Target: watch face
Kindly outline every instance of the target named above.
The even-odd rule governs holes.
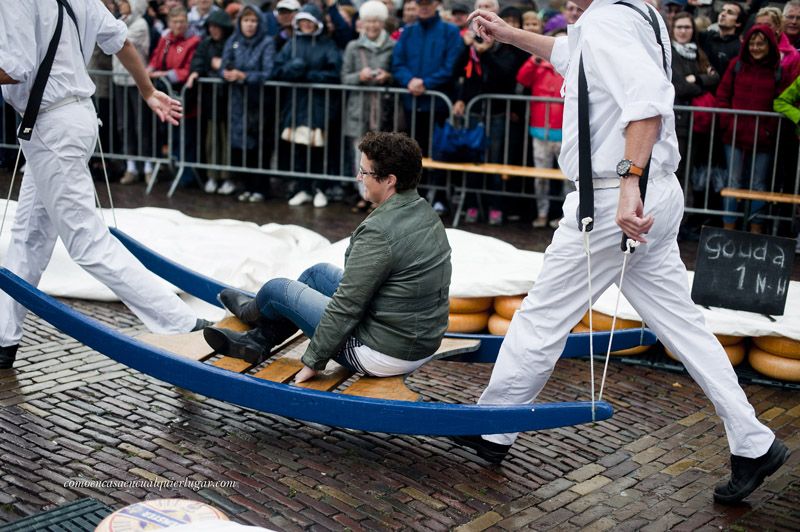
[[[627,160],[621,160],[617,165],[616,171],[619,176],[623,176],[629,173],[630,169],[632,165],[631,161]]]

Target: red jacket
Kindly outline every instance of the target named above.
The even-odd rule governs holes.
[[[167,79],[174,84],[184,84],[190,73],[190,66],[191,60],[201,40],[198,36],[185,37],[187,35],[176,36],[171,31],[162,36],[150,59],[149,66],[152,70],[168,72]]]
[[[517,82],[522,85],[531,89],[532,95],[538,97],[550,97],[561,98],[561,88],[564,80],[562,76],[558,74],[552,64],[545,60],[536,56],[532,56],[523,64],[517,75]],[[540,128],[561,129],[563,120],[563,104],[531,101],[530,126]],[[549,123],[545,123],[547,115],[549,104]]]
[[[716,91],[716,107],[723,108],[772,112],[774,98],[779,94],[780,87],[784,74],[781,70],[780,59],[776,37],[770,28],[764,25],[754,25],[745,35],[739,56],[731,60]],[[756,127],[756,117],[739,115],[736,121],[732,114],[722,114],[720,118],[723,142],[728,145],[732,144],[735,122],[736,147],[749,152],[753,150]],[[776,119],[760,117],[758,121],[758,133],[756,151],[768,151],[774,144],[778,123]],[[755,62],[749,52],[748,43],[751,35],[756,32],[764,34],[769,44],[769,52],[763,60]],[[779,75],[782,80],[776,80]]]

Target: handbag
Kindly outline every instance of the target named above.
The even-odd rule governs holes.
[[[442,125],[435,125],[433,134],[432,151],[432,158],[435,160],[453,162],[484,162],[486,139],[484,124],[480,121],[471,127],[458,128],[446,120]]]
[[[693,131],[697,133],[710,133],[714,117],[714,113],[699,111],[694,111]],[[703,94],[694,97],[691,101],[691,107],[699,107],[712,108],[716,107],[716,99],[713,93],[709,92],[704,92]]]

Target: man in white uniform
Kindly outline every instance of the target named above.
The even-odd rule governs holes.
[[[96,42],[105,53],[116,55],[130,72],[147,104],[160,118],[176,125],[181,115],[180,103],[155,90],[134,47],[126,39],[127,29],[124,23],[115,19],[100,0],[59,0],[67,3],[61,13],[58,0],[0,1],[0,81],[5,99],[22,115],[34,90],[34,81],[55,35],[60,15],[62,19],[60,36],[44,90],[38,91],[41,98],[38,116],[27,140],[20,141],[27,162],[9,248],[3,266],[36,286],[49,261],[57,238],[61,238],[73,260],[106,285],[155,333],[183,333],[205,325],[205,320],[198,320],[193,311],[159,279],[134,258],[110,233],[95,208],[93,183],[87,164],[97,142],[98,124],[91,97],[96,89],[85,69]],[[14,362],[26,309],[0,291],[0,368],[11,368]]]
[[[568,37],[553,38],[513,29],[492,13],[478,10],[470,16],[479,35],[510,43],[549,60],[565,78],[564,139],[559,164],[567,176],[578,180],[578,83],[581,54],[588,82],[589,122],[594,200],[594,227],[590,234],[593,300],[619,278],[623,256],[620,249],[621,231],[641,244],[630,257],[622,292],[670,351],[677,355],[712,402],[724,424],[731,453],[731,480],[715,488],[716,501],[735,504],[751,493],[788,458],[788,449],[757,419],[718,340],[705,328],[703,315],[692,302],[676,238],[683,211],[683,194],[674,173],[679,161],[673,111],[674,92],[668,71],[671,58],[668,33],[661,18],[653,16],[643,0],[627,0],[633,7],[615,4],[615,0],[574,0],[585,12],[568,30]],[[526,404],[532,402],[545,385],[563,349],[569,332],[585,312],[588,295],[587,261],[577,214],[579,192],[573,192],[564,200],[564,217],[546,252],[542,272],[511,323],[489,383],[478,403],[483,404]],[[458,443],[473,448],[485,460],[500,463],[517,437],[516,433],[454,438]],[[648,212],[644,214],[638,180],[649,160],[650,164],[646,203]],[[654,25],[658,26],[664,51],[657,40]]]

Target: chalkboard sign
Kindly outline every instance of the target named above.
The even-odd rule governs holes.
[[[697,252],[696,268],[692,290],[692,299],[696,304],[748,311],[770,315],[783,315],[793,263],[796,240],[709,227],[703,227]]]

